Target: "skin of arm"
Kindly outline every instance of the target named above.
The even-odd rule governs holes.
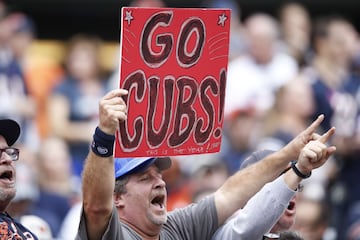
[[[113,195],[115,182],[114,167],[114,161],[113,156],[109,157],[101,157],[90,151],[86,160],[82,178],[83,184],[82,190],[83,192],[83,208],[85,216],[88,235],[89,239],[101,239],[106,229],[109,219],[110,219],[113,206]],[[114,135],[119,125],[120,121],[126,120],[126,113],[127,109],[122,97],[127,94],[127,91],[123,89],[118,89],[111,91],[102,98],[99,103],[99,123],[98,127],[105,133],[109,135]]]
[[[323,145],[325,149],[321,149],[319,154],[311,153],[307,153],[311,155],[304,156],[304,160],[297,163],[298,169],[305,174],[322,165],[336,150],[335,146],[328,147],[324,144],[335,133],[335,128],[331,128],[327,132],[320,136],[315,133],[315,131],[325,117],[321,114],[310,126],[298,135],[289,143],[284,147],[278,151],[267,156],[262,160],[236,173],[227,180],[215,193],[215,203],[218,214],[218,220],[219,226],[223,224],[227,218],[231,216],[236,210],[243,208],[247,201],[263,187],[265,183],[272,181],[280,175],[282,170],[286,168],[291,160],[303,157],[300,153],[307,143],[313,140],[317,139],[320,144],[316,144],[316,148]],[[290,178],[286,180],[295,189],[298,183],[298,179]]]

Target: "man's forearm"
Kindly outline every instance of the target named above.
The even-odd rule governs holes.
[[[272,181],[279,176],[291,160],[285,151],[280,150],[267,156],[261,161],[254,164],[238,172],[229,178],[219,190],[215,194],[215,203],[217,204],[219,223],[220,225],[237,210],[244,207],[248,200],[253,196],[268,182]]]
[[[100,207],[105,205],[108,208],[112,209],[113,202],[112,197],[115,183],[114,170],[114,164],[113,157],[100,157],[90,151],[87,158],[84,169],[83,176],[83,190],[84,204],[88,204]]]
[[[83,175],[83,207],[87,221],[88,236],[92,236],[88,239],[100,239],[102,234],[98,235],[100,233],[104,233],[113,207],[113,194],[115,182],[114,171],[114,164],[113,157],[100,157],[90,151],[85,164]]]

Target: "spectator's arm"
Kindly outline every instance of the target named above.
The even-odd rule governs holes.
[[[105,231],[109,221],[113,207],[113,195],[115,183],[114,166],[113,156],[107,157],[100,157],[92,151],[90,151],[86,160],[83,175],[83,206],[86,222],[87,232],[89,239],[101,239]],[[119,121],[126,120],[126,105],[121,97],[127,93],[127,91],[122,89],[117,89],[110,92],[102,98],[99,104],[99,129],[104,133],[108,135],[115,135],[116,130],[119,125]]]

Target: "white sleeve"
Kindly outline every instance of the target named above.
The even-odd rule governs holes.
[[[281,176],[267,184],[256,194],[250,199],[243,209],[238,210],[233,216],[229,218],[227,222],[216,231],[211,240],[221,240],[225,239],[230,240],[262,239],[262,236],[270,230],[277,221],[287,207],[289,202],[296,192],[290,189],[289,188],[284,181],[283,176]]]
[[[63,221],[59,232],[58,239],[64,239],[62,240],[69,239],[75,239],[76,236],[78,231],[78,227],[80,222],[82,207],[82,203],[78,202],[71,208],[65,217]]]

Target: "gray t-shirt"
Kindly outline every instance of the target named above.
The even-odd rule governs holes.
[[[160,233],[160,240],[200,240],[198,239],[206,240],[211,238],[218,226],[218,218],[213,195],[205,198],[197,204],[192,204],[184,208],[175,210],[169,213],[167,222],[163,227]],[[119,217],[115,207],[114,208],[107,229],[102,239],[105,240],[143,240],[140,236],[128,226],[120,221],[119,222]],[[83,211],[76,240],[88,240],[87,233],[84,212]]]

